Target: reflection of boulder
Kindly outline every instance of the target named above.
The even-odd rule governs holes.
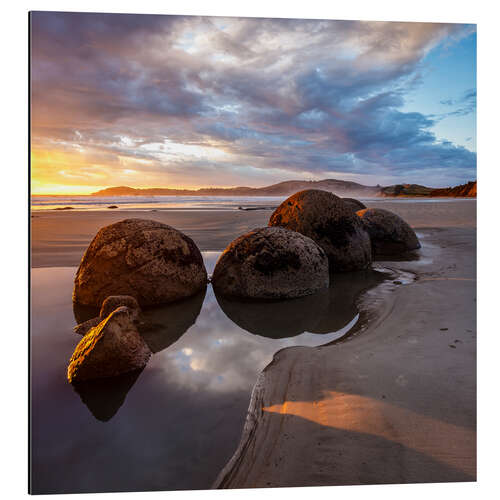
[[[294,299],[274,301],[250,300],[239,299],[226,297],[216,293],[216,298],[221,308],[228,317],[239,326],[250,333],[274,339],[292,337],[313,329],[328,306],[328,289],[324,289],[313,295]]]
[[[370,238],[359,218],[344,203],[341,199],[332,193],[320,190],[304,190],[289,197],[274,211],[269,220],[269,226],[280,226],[300,233],[314,240],[327,254],[331,273],[343,272],[369,268],[372,260]]]
[[[370,237],[371,241],[373,255],[380,256],[387,255],[385,256],[395,255],[419,249],[421,245],[414,231],[405,220],[396,214],[384,209],[372,208],[358,211],[357,214],[361,219],[364,226]]]
[[[153,353],[159,352],[172,344],[180,338],[196,321],[202,307],[206,292],[205,288],[197,294],[186,299],[143,311],[141,317],[137,326],[143,338]]]
[[[100,306],[105,298],[112,295],[132,295],[142,307],[159,305],[191,296],[203,288],[207,282],[207,276],[201,253],[192,239],[172,227],[156,221],[139,219],[127,219],[102,228],[93,239],[83,256],[74,281],[73,301],[87,305]]]
[[[306,331],[319,334],[325,334],[337,331],[346,326],[357,315],[356,299],[364,291],[372,288],[388,277],[380,272],[369,269],[366,270],[336,275],[330,287],[313,295],[296,299],[277,301],[252,301],[225,297],[216,293],[217,300],[224,313],[235,323],[248,332],[270,338],[284,338],[296,336]]]
[[[326,304],[313,328],[308,330],[312,333],[322,334],[337,331],[346,326],[354,317],[358,312],[356,305],[356,299],[362,292],[374,287],[388,277],[380,272],[369,269],[360,271],[336,275],[334,281],[328,290],[328,295]]]
[[[99,307],[88,306],[73,302],[73,313],[76,323],[80,324],[92,319],[99,317],[100,310]]]
[[[122,405],[129,391],[136,381],[143,369],[140,369],[117,376],[81,382],[75,382],[73,385],[74,390],[78,393],[83,402],[89,409],[96,419],[104,422],[111,419]]]
[[[294,298],[312,294],[329,286],[329,273],[328,260],[323,250],[311,239],[299,233],[279,227],[266,227],[253,230],[235,239],[223,252],[217,262],[212,279],[213,288],[220,294],[251,299],[275,299]]]
[[[139,333],[130,317],[131,313],[127,307],[123,306],[118,308],[97,326],[84,335],[76,347],[68,365],[67,377],[69,382],[81,381],[114,376],[144,367],[149,359],[151,352]]]

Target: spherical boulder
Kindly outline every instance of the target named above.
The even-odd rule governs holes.
[[[347,207],[354,213],[360,210],[368,208],[363,204],[363,203],[356,199],[352,198],[342,198],[342,200]]]
[[[331,272],[340,272],[364,269],[371,265],[371,248],[370,239],[359,218],[344,204],[343,200],[330,192],[319,190],[304,190],[291,196],[280,205],[271,216],[268,226],[280,226],[300,233],[314,240],[325,252],[328,258]]]
[[[399,216],[385,209],[372,208],[358,211],[357,214],[360,218],[366,230],[370,236],[373,254],[379,256],[384,255],[388,256],[395,255],[418,249],[421,245],[413,229]]]
[[[156,221],[139,219],[127,219],[102,228],[93,239],[83,256],[74,281],[73,301],[80,304],[99,307],[106,298],[113,295],[129,295],[135,298],[141,307],[146,307],[166,303],[191,296],[206,286],[207,274],[200,251],[191,239],[179,231],[165,224]]]
[[[279,299],[300,297],[312,294],[329,286],[328,260],[323,250],[311,239],[299,233],[278,227],[267,227],[253,230],[239,237],[228,246],[219,258],[215,267],[212,279],[213,288],[218,294],[237,297],[268,299]]]

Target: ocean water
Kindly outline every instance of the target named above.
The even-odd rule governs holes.
[[[71,207],[75,210],[105,210],[108,206],[115,205],[122,209],[147,210],[155,209],[186,210],[234,210],[243,207],[276,206],[284,200],[287,196],[277,197],[259,197],[185,196],[125,196],[107,197],[85,196],[58,196],[54,197],[42,196],[31,196],[31,210],[51,210]]]
[[[234,210],[239,208],[272,207],[278,205],[289,196],[272,197],[260,196],[261,197],[221,196],[129,196],[102,197],[92,196],[35,196],[31,196],[31,210],[55,210],[70,207],[74,210],[98,210],[107,209],[108,206],[115,205],[121,209],[148,210],[154,209],[161,210]],[[468,202],[475,202],[475,198],[467,199],[445,198],[378,198],[374,199],[358,198],[362,202],[387,202],[399,204],[410,203],[441,203],[461,201]]]
[[[355,303],[360,292],[373,287],[387,279],[387,275],[373,270],[336,276],[330,288],[310,297],[278,302],[241,302],[218,297],[211,287],[189,299],[144,312],[156,327],[142,335],[154,353],[144,370],[101,381],[72,386],[66,380],[67,363],[81,337],[72,332],[73,325],[95,314],[73,308],[71,294],[76,268],[68,267],[32,268],[31,351],[31,492],[41,494],[126,491],[208,489],[234,452],[240,439],[252,389],[259,374],[279,349],[292,346],[320,346],[342,338],[355,326],[359,316]],[[208,274],[212,273],[219,252],[203,252]]]

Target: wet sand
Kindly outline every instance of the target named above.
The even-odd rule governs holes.
[[[97,231],[104,226],[128,218],[146,218],[166,223],[184,232],[194,240],[202,251],[221,251],[234,239],[249,230],[267,225],[272,210],[193,210],[189,211],[177,210],[101,210],[97,211],[75,209],[66,211],[44,210],[33,211],[31,220],[32,256],[32,267],[77,266],[85,250]],[[476,209],[476,202],[468,200],[452,200],[427,202],[372,200],[365,203],[367,206],[385,208],[399,214],[414,227],[451,227],[466,225],[475,225]]]
[[[423,243],[419,261],[376,263],[394,270],[396,276],[404,272],[414,273],[415,281],[378,287],[361,297],[360,331],[344,342],[318,348],[294,347],[281,350],[262,373],[255,387],[240,447],[214,483],[217,488],[464,481],[475,481],[476,470],[476,201],[453,200],[425,202],[374,200],[366,205],[389,209],[401,215],[416,229]],[[100,227],[125,218],[140,217],[163,221],[189,234],[202,250],[222,250],[232,239],[250,229],[266,225],[271,211],[85,211],[32,212],[32,267],[77,265],[87,245]]]
[[[362,331],[339,344],[315,348],[296,347],[280,351],[262,373],[255,387],[240,447],[213,486],[223,488],[476,481],[476,233],[473,227],[422,229],[423,255],[420,261],[382,264],[414,273],[417,279],[413,283],[375,288],[361,298]]]

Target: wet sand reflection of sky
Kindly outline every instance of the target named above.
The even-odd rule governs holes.
[[[272,360],[274,353],[285,347],[323,345],[343,335],[355,324],[358,316],[354,303],[356,295],[364,288],[375,286],[384,275],[371,270],[356,276],[334,278],[334,286],[317,296],[279,303],[239,303],[215,296],[212,287],[188,300],[145,312],[150,328],[142,334],[154,353],[144,370],[103,383],[94,382],[73,387],[65,381],[67,362],[80,338],[71,330],[75,324],[71,296],[75,268],[38,268],[32,270],[32,447],[33,492],[38,493],[162,490],[209,488],[218,473],[233,453],[239,441],[252,388],[261,370]],[[207,269],[210,275],[220,252],[203,252]],[[266,326],[270,320],[273,328]]]

